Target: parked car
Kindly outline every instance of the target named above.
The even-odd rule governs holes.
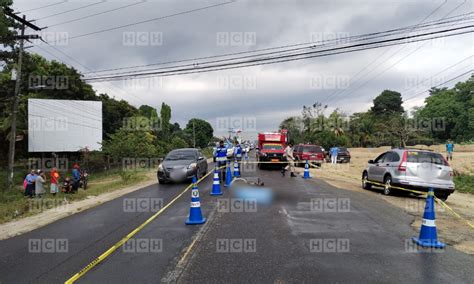
[[[380,155],[374,160],[368,160],[368,167],[362,172],[362,187],[369,190],[373,185],[368,181],[383,183],[383,192],[386,196],[390,194],[395,190],[391,186],[397,186],[426,192],[432,187],[436,196],[444,201],[455,191],[455,185],[453,181],[453,170],[443,156],[438,153],[425,150],[398,148],[386,152]]]
[[[299,144],[294,146],[293,153],[294,158],[295,156],[295,162],[296,166],[304,166],[306,160],[319,166],[323,163],[324,159],[324,152],[323,148],[317,145],[307,144]]]
[[[351,158],[351,156],[349,150],[345,147],[338,147],[339,149],[337,160],[338,163],[349,163]],[[329,152],[330,151],[324,151],[324,148],[323,150],[325,154],[325,158],[326,162],[331,162],[331,158]]]
[[[207,173],[208,167],[207,160],[199,149],[191,148],[174,149],[167,154],[162,163],[158,167],[157,176],[159,183],[166,183],[171,181],[175,182],[179,182],[190,179],[194,176],[201,177]]]

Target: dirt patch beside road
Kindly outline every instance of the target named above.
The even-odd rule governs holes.
[[[415,216],[415,221],[412,225],[413,229],[418,233],[421,225],[421,221],[424,210],[425,203],[425,199],[404,194],[400,194],[396,196],[385,196],[381,194],[381,190],[374,189],[369,191],[362,189],[360,180],[362,171],[366,166],[369,159],[373,159],[378,155],[390,149],[389,147],[382,147],[378,148],[355,148],[351,149],[351,163],[333,165],[324,163],[320,169],[310,169],[312,177],[320,178],[332,185],[342,189],[363,192],[367,194],[378,194],[381,198],[394,205],[404,209],[409,214]],[[467,225],[466,222],[452,215],[448,210],[437,204],[436,211],[438,235],[440,240],[450,245],[459,250],[470,254],[474,254],[474,230]],[[446,204],[465,219],[474,224],[474,195],[464,193],[456,192],[449,196]],[[474,152],[468,152],[466,147],[466,152],[457,152],[453,161],[449,163],[454,169],[467,174],[473,173]],[[303,169],[299,168],[298,172],[303,173]]]

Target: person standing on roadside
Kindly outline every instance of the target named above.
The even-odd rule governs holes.
[[[218,167],[219,176],[222,184],[225,180],[226,171],[227,157],[227,149],[224,144],[224,140],[220,140],[222,141],[219,141],[219,145],[216,149],[214,153],[217,169]]]
[[[331,148],[329,152],[330,152],[331,160],[331,164],[337,164],[337,158],[339,150],[340,149],[336,146],[335,146]]]
[[[35,186],[36,174],[35,170],[31,170],[31,171],[26,177],[26,187],[24,195],[27,197],[32,198],[35,192]]]
[[[35,180],[35,195],[37,198],[41,198],[45,192],[44,185],[46,178],[43,171],[39,170],[38,170],[36,179]]]
[[[294,161],[295,159],[293,155],[293,151],[292,144],[288,142],[287,146],[284,151],[284,157],[286,157],[288,164],[286,167],[282,168],[281,172],[282,176],[285,176],[285,172],[288,170],[290,170],[290,176],[292,177],[296,177],[296,175],[294,173]]]
[[[79,166],[76,162],[73,166],[72,175],[72,193],[76,193],[78,190],[80,183],[81,174],[79,169],[81,168]]]
[[[234,152],[235,158],[238,163],[239,173],[241,169],[241,167],[242,156],[243,150],[241,144],[237,141],[235,142],[235,146],[236,144]]]
[[[447,160],[451,160],[452,162],[452,153],[454,150],[454,145],[452,141],[450,140],[448,140],[446,144],[447,158]]]
[[[58,194],[58,183],[60,176],[58,172],[56,167],[53,167],[50,173],[50,178],[51,182],[50,189],[51,194],[56,195],[57,192]]]

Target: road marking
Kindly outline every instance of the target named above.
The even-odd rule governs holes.
[[[103,261],[115,251],[152,221],[157,217],[162,214],[165,210],[173,204],[190,189],[194,185],[191,183],[180,193],[175,197],[166,205],[148,219],[138,227],[136,228],[98,257],[96,258],[83,268],[77,273],[64,282],[67,284],[73,283],[86,274],[90,270]],[[205,175],[200,179],[195,183],[198,184],[213,172],[213,169]]]
[[[216,206],[211,212],[208,217],[208,221],[203,225],[197,233],[194,239],[184,252],[182,256],[177,263],[174,269],[168,272],[165,277],[161,278],[161,283],[177,283],[179,278],[183,273],[186,266],[189,261],[188,257],[192,257],[191,253],[196,244],[201,241],[204,236],[211,226],[214,220],[214,216],[217,210]]]

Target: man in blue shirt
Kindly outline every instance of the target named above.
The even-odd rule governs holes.
[[[447,160],[452,160],[452,153],[454,150],[454,145],[452,141],[450,140],[448,140],[446,146],[447,156]]]
[[[337,157],[339,149],[337,146],[335,146],[331,148],[329,152],[331,157],[331,162],[332,164],[336,164],[337,162]]]
[[[221,182],[224,182],[225,180],[226,169],[225,168],[227,161],[227,149],[224,144],[223,140],[219,141],[219,145],[216,149],[214,153],[215,158],[216,162],[216,165],[220,174],[219,174]]]
[[[31,170],[31,171],[26,177],[26,183],[27,183],[24,195],[32,199],[35,193],[35,188],[36,174],[35,170]]]

